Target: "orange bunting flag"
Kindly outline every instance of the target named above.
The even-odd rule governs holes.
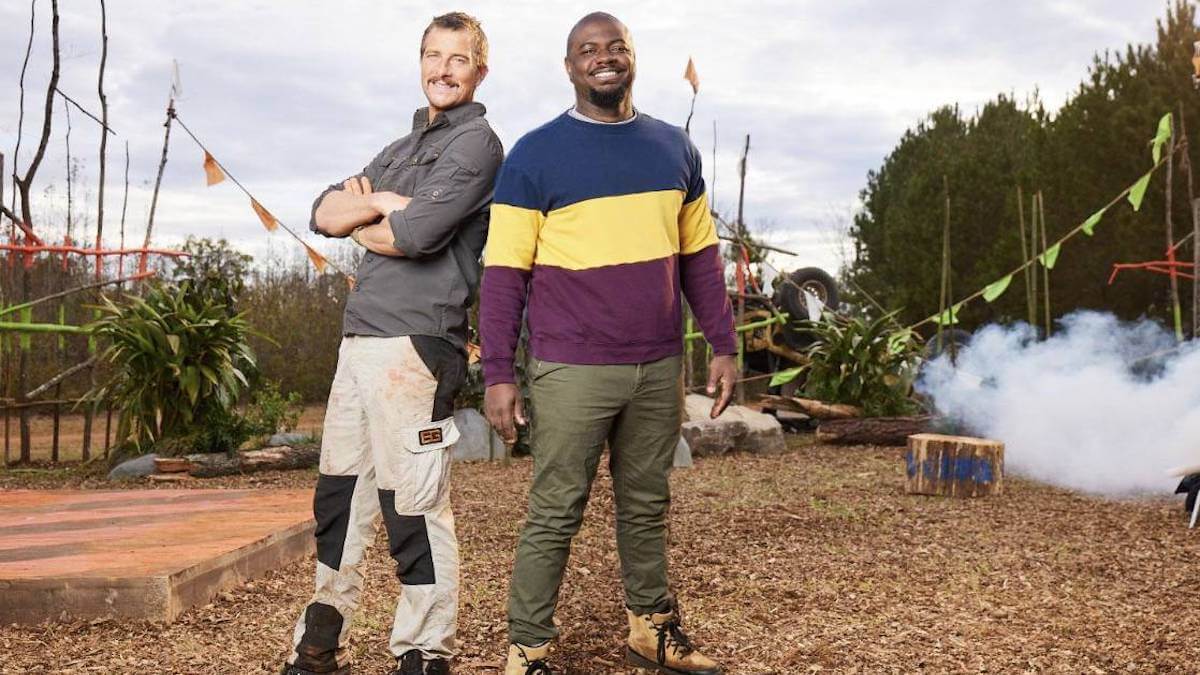
[[[251,197],[251,205],[253,209],[266,229],[270,232],[276,230],[278,226],[278,221],[260,204],[256,200]]]
[[[306,252],[310,260],[319,273],[323,273],[327,264],[326,258],[306,243],[304,245]]]
[[[684,75],[684,78],[689,82],[693,90],[694,94],[698,94],[699,80],[692,58],[690,56],[688,62]]]
[[[225,179],[225,175],[211,154],[205,151],[204,168],[206,175],[207,185],[211,186],[221,182]]]

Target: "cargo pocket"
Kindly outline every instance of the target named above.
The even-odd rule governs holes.
[[[395,511],[400,514],[419,514],[431,511],[443,501],[447,492],[452,448],[459,438],[459,432],[452,416],[439,421],[401,428],[399,432],[399,446],[393,456],[394,474],[397,484],[395,499]]]

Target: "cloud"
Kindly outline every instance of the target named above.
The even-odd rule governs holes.
[[[787,1],[744,3],[616,0],[609,8],[633,30],[638,53],[637,106],[651,115],[682,125],[692,93],[682,76],[689,55],[694,58],[702,82],[691,133],[710,165],[717,120],[715,199],[724,211],[737,205],[736,165],[746,133],[752,136],[745,211],[749,222],[769,221],[818,259],[833,260],[830,246],[818,243],[832,213],[849,213],[870,169],[877,168],[903,132],[939,105],[957,102],[970,111],[1000,92],[1023,95],[1037,87],[1050,106],[1059,105],[1081,80],[1093,53],[1151,39],[1161,4],[1106,0],[1017,0],[1010,2],[910,0],[904,3]],[[445,7],[433,2],[257,3],[128,0],[109,4],[110,57],[106,79],[112,125],[121,135],[110,142],[108,204],[119,204],[124,142],[132,152],[131,231],[141,231],[161,150],[164,114],[173,58],[180,62],[184,88],[178,114],[222,162],[286,224],[304,229],[312,198],[325,185],[358,170],[382,145],[409,131],[412,111],[423,103],[418,85],[417,48],[424,25]],[[571,105],[572,93],[561,68],[565,34],[589,8],[577,3],[509,2],[467,2],[463,8],[481,18],[491,43],[491,73],[478,94],[505,145]],[[199,151],[179,128],[174,130],[155,231],[167,238],[221,233],[256,251],[267,238],[240,193],[229,183],[205,189]],[[94,78],[99,57],[98,8],[63,6],[63,90],[98,112]],[[38,37],[29,73],[23,163],[40,120],[48,62],[46,9],[39,4]],[[94,124],[73,114],[72,148],[85,163],[81,182],[95,185],[97,136]],[[54,136],[38,183],[62,185],[65,173],[60,102]],[[14,92],[23,56],[23,30],[0,51],[0,80]],[[0,143],[11,167],[18,115],[14,95],[0,109]],[[0,7],[0,25],[23,27],[28,24],[28,3],[6,3]]]

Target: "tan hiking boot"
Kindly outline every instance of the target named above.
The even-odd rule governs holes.
[[[667,612],[638,615],[627,609],[630,628],[626,661],[633,666],[671,675],[720,675],[724,672],[714,661],[695,650],[681,626],[681,620],[677,606]]]
[[[509,646],[504,675],[553,675],[557,671],[552,670],[545,660],[549,652],[550,641],[546,641],[540,645],[531,647],[514,643]]]

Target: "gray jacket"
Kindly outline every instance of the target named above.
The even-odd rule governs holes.
[[[346,303],[343,329],[345,334],[387,337],[421,335],[440,337],[463,349],[467,338],[467,308],[473,303],[479,280],[479,258],[487,236],[488,214],[495,178],[503,157],[502,145],[484,118],[484,105],[472,102],[441,113],[429,124],[426,107],[414,112],[412,133],[386,146],[357,176],[367,176],[374,191],[390,191],[413,198],[406,209],[389,215],[395,245],[406,257],[396,258],[365,252],[356,272],[356,284]],[[344,189],[340,183],[327,188],[314,203],[310,228],[316,231],[315,208],[330,191]]]

